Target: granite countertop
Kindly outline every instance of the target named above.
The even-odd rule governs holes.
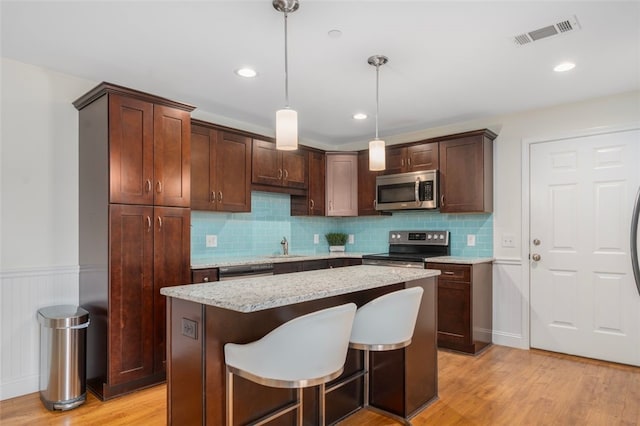
[[[252,312],[344,294],[420,279],[439,276],[441,271],[425,269],[387,267],[382,266],[359,265],[355,266],[242,279],[228,281],[167,287],[160,289],[162,295],[245,313]]]
[[[427,258],[426,262],[442,263],[461,264],[469,264],[469,265],[485,263],[492,263],[495,259],[491,257],[473,257],[451,256],[440,256],[438,257]]]
[[[274,263],[280,263],[311,260],[318,260],[340,258],[361,258],[363,254],[350,252],[332,252],[334,253],[312,254],[305,254],[277,255],[251,256],[247,256],[229,257],[217,259],[196,260],[192,260],[191,265],[191,269],[202,269],[224,267],[228,266],[247,265]]]

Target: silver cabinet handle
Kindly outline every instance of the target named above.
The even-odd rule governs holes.
[[[404,159],[401,159],[401,166],[405,167],[404,166]]]
[[[537,253],[532,255],[532,260],[536,262],[540,261],[541,260],[541,256]]]
[[[151,220],[150,216],[147,216],[147,228],[148,226],[147,232],[150,232],[151,230]]]
[[[215,191],[211,191],[210,195],[210,199],[208,200],[212,203],[215,203],[216,199],[215,195]]]
[[[151,192],[152,184],[151,179],[147,179],[145,185],[145,190],[147,193]]]
[[[278,173],[277,178],[279,180],[281,180],[283,176],[283,172],[282,169],[278,169]]]
[[[286,169],[284,169],[284,179],[287,180],[288,178],[288,170]]]
[[[631,258],[633,274],[635,279],[636,286],[640,296],[640,269],[638,257],[637,239],[638,233],[638,227],[640,212],[640,187],[637,193],[633,211],[632,216],[630,237],[631,247]]]
[[[445,200],[444,195],[441,195],[440,204],[441,207],[444,207],[445,205],[444,198]]]
[[[407,165],[410,166],[411,166],[411,158],[409,158],[411,157],[407,158]]]
[[[159,181],[157,181],[156,187],[156,191],[157,193],[161,193],[162,191],[162,183]]]
[[[223,194],[222,191],[219,191],[218,194],[218,202],[222,202],[223,198]]]
[[[442,273],[445,275],[454,275],[454,272],[450,271],[443,271]]]
[[[313,210],[315,206],[314,200],[312,199],[310,199],[310,209],[312,209]]]
[[[209,277],[204,277],[203,282],[209,282]]]
[[[162,228],[162,218],[159,216],[158,216],[159,230],[163,229]]]

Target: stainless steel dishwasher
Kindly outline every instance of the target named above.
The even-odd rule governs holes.
[[[273,275],[273,263],[264,263],[266,264],[238,265],[219,268],[219,281],[225,281],[244,278],[249,278]]]

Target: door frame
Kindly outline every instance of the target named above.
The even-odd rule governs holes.
[[[529,257],[529,250],[531,237],[530,232],[530,149],[533,144],[552,142],[558,142],[570,139],[637,130],[640,130],[640,122],[633,122],[628,124],[592,127],[579,130],[560,132],[543,136],[523,138],[521,145],[521,197],[521,225],[521,252],[522,266],[521,270],[522,306],[521,315],[523,344],[530,349],[531,345],[531,308],[530,275],[531,263]]]

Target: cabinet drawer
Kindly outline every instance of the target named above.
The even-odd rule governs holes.
[[[448,264],[442,263],[427,263],[427,269],[436,269],[441,271],[441,275],[439,278],[442,280],[465,282],[469,283],[471,280],[471,266],[469,265]]]
[[[212,268],[208,269],[196,269],[192,270],[192,283],[214,282],[219,280],[218,272],[218,268]]]

